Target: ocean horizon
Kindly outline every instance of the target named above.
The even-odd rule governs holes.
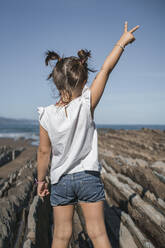
[[[15,140],[19,139],[20,138],[29,139],[33,139],[32,144],[33,145],[38,145],[39,137],[39,122],[36,120],[27,120],[23,119],[21,120],[9,119],[7,120],[0,118],[0,138],[11,138]],[[113,129],[117,130],[121,129],[128,130],[139,130],[143,128],[156,129],[165,131],[165,125],[161,124],[98,124],[95,122],[97,130],[98,129]]]

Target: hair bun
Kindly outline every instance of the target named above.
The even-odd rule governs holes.
[[[91,51],[89,51],[86,49],[84,50],[82,49],[77,52],[79,53],[77,53],[79,57],[82,64],[84,64],[88,59],[88,57],[91,57]]]
[[[53,51],[47,50],[47,52],[45,54],[46,58],[45,59],[45,64],[48,65],[48,62],[51,60],[56,60],[60,61],[62,59],[57,53]]]

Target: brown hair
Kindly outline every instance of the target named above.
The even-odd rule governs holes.
[[[52,71],[47,78],[47,80],[52,79],[53,79],[53,82],[56,86],[60,93],[60,96],[62,91],[69,94],[69,101],[63,101],[63,98],[62,100],[63,102],[68,103],[71,99],[71,90],[83,84],[83,82],[88,80],[88,71],[95,72],[97,71],[89,68],[88,67],[87,63],[88,57],[91,57],[91,51],[89,51],[85,49],[86,50],[79,50],[77,54],[78,54],[79,57],[72,56],[68,57],[64,57],[64,56],[60,57],[59,54],[53,51],[48,50],[45,54],[46,58],[45,59],[45,63],[47,67],[48,65],[50,60],[58,60]]]

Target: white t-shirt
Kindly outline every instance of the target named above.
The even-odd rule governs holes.
[[[86,85],[85,85],[80,96],[76,98],[71,101],[65,106],[55,106],[55,103],[45,107],[36,107],[39,114],[39,122],[42,126],[48,133],[51,142],[52,150],[52,156],[50,172],[50,176],[51,184],[57,183],[63,174],[68,174],[86,170],[100,171],[101,167],[98,158],[98,140],[97,131],[94,120],[92,118],[90,108],[91,100],[90,96],[91,96],[90,88]],[[64,111],[66,106],[66,112]]]

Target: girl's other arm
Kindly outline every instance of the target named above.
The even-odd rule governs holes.
[[[46,180],[45,179],[45,178],[47,174],[50,158],[51,152],[51,143],[47,132],[40,124],[40,141],[37,153],[37,167],[38,181]]]
[[[109,77],[110,72],[111,72],[117,63],[120,57],[123,52],[123,49],[118,45],[116,47],[115,45],[113,49],[111,52],[106,58],[103,65],[102,65],[101,69],[98,74],[97,74],[90,87],[91,93],[91,108],[92,112],[93,112],[100,99],[102,95],[107,81]],[[127,22],[125,22],[125,26],[123,35],[121,37],[116,44],[120,44],[120,45],[124,47],[128,44],[133,42],[135,39],[132,33],[139,28],[139,25],[138,25],[130,30],[131,31],[127,31]]]

